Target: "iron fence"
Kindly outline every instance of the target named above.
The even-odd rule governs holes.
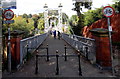
[[[28,53],[32,54],[36,49],[27,49],[30,48],[38,48],[39,45],[41,45],[48,35],[48,33],[44,33],[46,34],[43,34],[31,37],[24,39],[23,38],[20,42],[20,64],[24,63],[23,62],[23,61]]]
[[[89,61],[90,59],[90,61],[93,65],[96,61],[96,50],[95,46],[96,48],[95,43],[95,39],[87,38],[75,35],[70,35],[62,33],[62,38],[69,44],[74,48],[77,50],[79,50],[81,54],[87,58]]]

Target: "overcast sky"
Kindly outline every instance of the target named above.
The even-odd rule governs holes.
[[[17,9],[12,10],[16,13],[15,14],[19,15],[17,14],[25,14],[23,13],[32,14],[37,14],[44,11],[43,7],[45,3],[47,4],[49,8],[57,8],[60,2],[61,4],[62,2],[63,7],[62,11],[66,13],[66,14],[70,16],[74,14],[77,14],[75,13],[77,12],[70,10],[74,7],[73,2],[72,0],[16,0],[17,2]],[[105,6],[112,3],[112,0],[93,0],[93,6],[94,8],[98,8],[102,6],[102,5]]]

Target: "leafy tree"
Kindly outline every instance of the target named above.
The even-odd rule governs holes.
[[[116,0],[115,4],[112,5],[112,7],[116,10],[114,11],[119,11],[120,13],[120,1],[118,0]]]
[[[102,8],[98,8],[95,10],[90,10],[84,13],[84,26],[89,26],[96,21],[105,17],[104,15],[103,17]]]
[[[28,18],[28,15],[24,13],[22,16],[24,18]]]
[[[77,27],[78,21],[79,19],[77,15],[72,15],[69,21],[70,26],[72,26],[70,30],[71,34],[74,30],[74,34],[78,34],[78,31],[75,31],[79,29]],[[73,31],[72,32],[72,30],[73,30]]]
[[[44,18],[44,14],[43,13],[39,13],[39,17],[42,18]]]
[[[62,22],[64,25],[66,21],[67,23],[68,19],[68,15],[66,13],[62,13]]]
[[[28,18],[32,18],[32,14],[30,14],[29,13]]]
[[[82,10],[83,5],[85,7],[83,8],[91,9],[92,2],[83,2],[85,1],[77,2],[77,0],[74,4],[75,6],[76,7],[72,9],[78,12],[77,13],[77,14],[79,18],[78,23],[76,27],[76,29],[80,29],[75,31],[79,31],[77,33],[79,34],[76,34],[82,36],[82,30],[84,23],[83,25],[83,20],[82,20],[84,16],[83,15],[81,12]]]

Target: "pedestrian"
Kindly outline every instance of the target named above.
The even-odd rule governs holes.
[[[50,33],[52,36],[52,31],[50,29]]]
[[[56,29],[53,33],[54,35],[54,39],[56,39]]]
[[[58,30],[58,38],[60,41],[60,37],[61,35],[59,31]]]

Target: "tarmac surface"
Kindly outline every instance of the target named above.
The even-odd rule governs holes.
[[[111,72],[105,70],[101,70],[97,67],[94,65],[90,64],[90,62],[86,60],[83,56],[80,57],[81,65],[82,76],[80,76],[78,71],[79,65],[78,60],[78,56],[74,57],[67,57],[67,61],[64,60],[64,57],[59,57],[58,62],[59,60],[59,75],[54,74],[56,73],[56,57],[49,57],[49,61],[46,61],[46,57],[39,57],[38,64],[38,73],[36,76],[35,71],[35,54],[29,61],[25,63],[23,67],[17,71],[12,73],[13,74],[8,74],[7,72],[3,72],[3,77],[110,77],[111,79],[112,75]],[[77,52],[69,45],[63,40],[61,38],[60,40],[56,38],[57,39],[52,38],[54,37],[50,35],[43,43],[39,48],[46,47],[48,43],[48,49],[49,55],[56,55],[56,50],[58,50],[58,54],[60,55],[64,55],[64,45],[66,45],[68,49],[67,49],[66,53],[68,54],[66,55],[77,55]],[[38,52],[39,55],[46,55],[46,49],[39,49]]]

